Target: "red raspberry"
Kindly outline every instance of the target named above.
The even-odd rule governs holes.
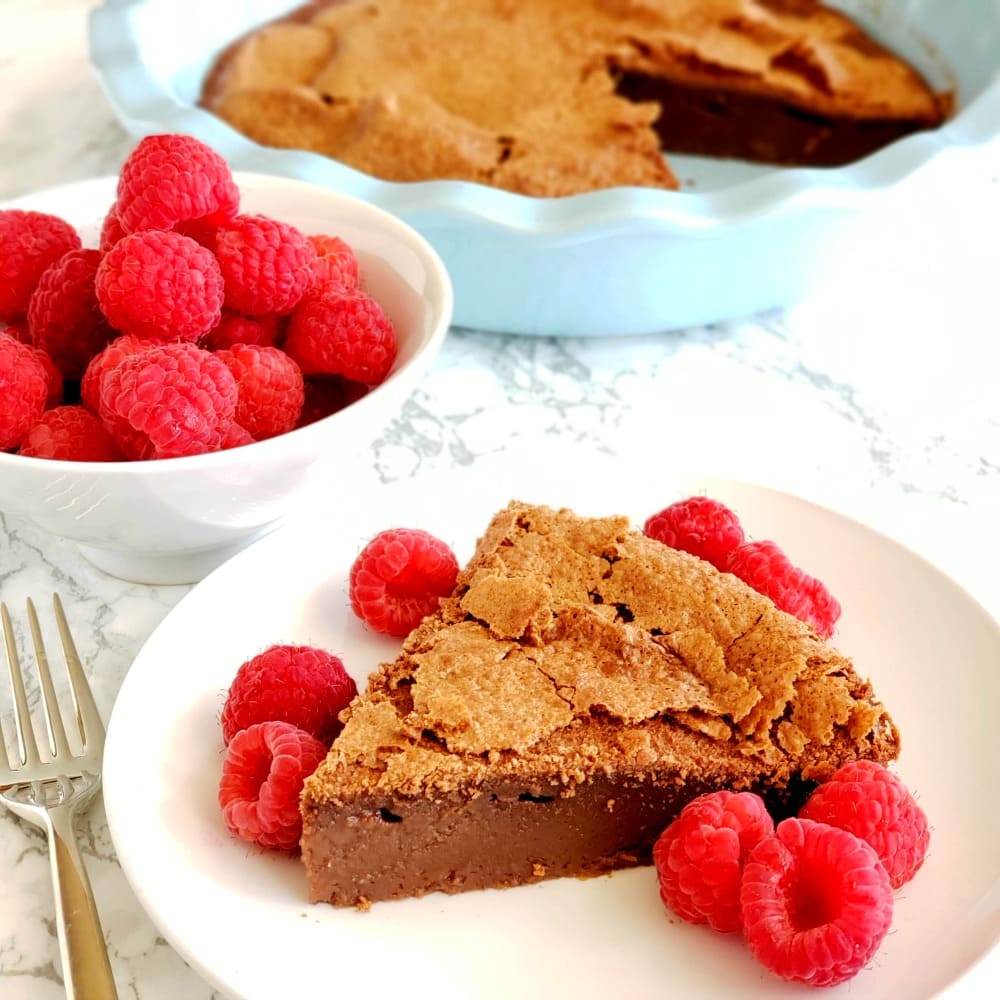
[[[93,413],[81,406],[60,406],[45,412],[24,436],[20,449],[21,455],[47,459],[93,462],[120,461],[124,457],[119,451],[107,429]]]
[[[48,389],[45,405],[46,409],[57,406],[62,402],[64,395],[64,378],[59,369],[48,354],[42,350],[34,347],[35,355],[45,369]]]
[[[218,450],[235,412],[237,394],[235,380],[226,365],[214,355],[188,343],[157,344],[127,357],[105,373],[100,382],[99,415],[126,456],[132,459],[169,458]]]
[[[278,317],[246,317],[223,309],[222,316],[218,325],[208,332],[203,339],[203,346],[210,350],[220,350],[229,348],[236,344],[250,344],[260,346],[275,346],[279,338],[281,329]]]
[[[169,230],[181,223],[200,220],[215,224],[234,218],[238,210],[239,193],[225,160],[210,147],[190,136],[168,134],[147,136],[140,141],[122,166],[118,182],[116,212],[123,231],[130,234],[145,229]]]
[[[305,401],[297,425],[302,427],[339,411],[367,394],[368,387],[360,383],[350,381],[339,376],[309,376],[304,379],[305,387]]]
[[[65,378],[80,379],[91,358],[102,349],[115,335],[98,305],[95,290],[95,277],[102,255],[99,250],[85,249],[69,252],[44,272],[38,282],[29,304],[28,321],[34,345],[47,352]]]
[[[352,565],[349,582],[349,594],[353,612],[374,630],[396,636],[404,636],[418,625],[423,618],[437,609],[439,600],[454,590],[458,569],[456,558],[447,544],[423,530],[399,528],[382,531],[367,544]]]
[[[887,872],[893,888],[898,888],[911,879],[924,861],[929,843],[929,831],[925,814],[901,780],[878,762],[859,760],[844,765],[814,791],[799,813],[800,818],[825,823],[848,831],[864,840],[875,850]]]
[[[226,450],[242,446],[253,443],[254,439],[251,434],[234,420],[224,427],[222,431],[222,438],[219,447],[220,450]]]
[[[357,259],[351,247],[342,238],[325,235],[312,235],[308,237],[318,256],[313,266],[314,278],[314,285],[336,284],[348,290],[357,289],[359,282],[359,268]]]
[[[240,666],[230,687],[221,718],[224,739],[228,744],[238,732],[258,722],[277,721],[291,723],[329,746],[342,727],[337,716],[357,694],[356,682],[346,671],[340,658],[320,648],[294,645],[273,645]]]
[[[256,440],[262,440],[290,431],[296,426],[304,401],[303,378],[296,363],[284,352],[276,348],[237,344],[230,349],[215,352],[215,356],[225,363],[236,380],[238,396],[235,420]]]
[[[127,357],[153,346],[149,341],[130,335],[124,335],[117,338],[92,358],[83,375],[80,387],[80,393],[83,404],[96,414],[100,412],[100,383],[105,373],[118,365]]]
[[[386,378],[396,358],[397,347],[393,324],[374,300],[359,290],[347,291],[331,284],[317,289],[306,297],[292,315],[286,334],[284,348],[299,364],[304,374],[325,374],[342,375],[351,380],[370,385],[379,384]]]
[[[679,815],[663,832],[654,845],[653,858],[659,880],[661,897],[666,907],[688,922],[699,924],[707,923],[718,932],[734,932],[741,928],[739,895],[744,860],[754,846],[764,837],[773,833],[774,824],[761,798],[753,793],[720,791],[701,796],[686,805]]]
[[[117,212],[117,202],[111,206],[103,221],[99,239],[99,247],[102,252],[107,252],[116,243],[127,234],[121,225]]]
[[[26,319],[4,322],[0,321],[0,332],[5,333],[22,343],[31,344],[32,342],[30,333]]]
[[[15,339],[7,333],[0,332],[0,452],[17,447],[27,431],[40,417],[44,409],[49,389],[49,381],[46,369],[34,348]]]
[[[243,215],[218,228],[215,235],[215,252],[225,282],[225,303],[229,309],[247,315],[283,315],[292,311],[312,284],[316,253],[312,245],[300,231],[288,224],[260,215]]]
[[[194,341],[218,324],[223,298],[223,282],[219,266],[211,252],[189,238],[175,233],[148,230],[131,234],[120,240],[102,259],[96,275],[96,295],[102,311],[115,329],[154,341],[182,340]]]
[[[744,541],[744,533],[736,514],[723,504],[707,497],[694,496],[670,505],[647,520],[644,527],[645,534],[673,548],[688,552],[709,562],[724,572],[731,552]]]
[[[235,835],[263,847],[291,851],[297,848],[302,828],[299,800],[305,780],[326,756],[327,748],[312,736],[288,723],[269,721],[250,726],[237,734],[227,748],[218,793],[218,799],[228,828]]]
[[[849,832],[820,823],[792,818],[780,822],[774,834],[764,839],[752,850],[745,864],[740,896],[744,933],[754,955],[770,970],[785,979],[815,986],[835,985],[850,979],[872,958],[891,924],[893,901],[889,879],[873,848]]]
[[[31,294],[43,272],[65,254],[82,246],[78,233],[67,223],[54,216],[33,211],[10,209],[0,211],[0,321],[5,322],[21,319],[26,315]]]
[[[830,638],[841,613],[841,607],[822,582],[794,566],[777,544],[770,541],[744,543],[732,552],[726,569],[760,593],[770,598],[777,607],[811,625],[821,637]]]

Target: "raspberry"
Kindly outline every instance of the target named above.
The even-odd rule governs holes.
[[[237,734],[228,746],[224,760],[218,795],[226,824],[234,835],[263,847],[291,851],[297,848],[302,828],[299,799],[305,780],[326,756],[327,748],[316,738],[288,723],[268,721],[253,725]]]
[[[929,842],[929,832],[925,814],[901,780],[878,762],[859,760],[844,765],[814,791],[799,813],[800,818],[825,823],[848,831],[864,840],[875,850],[887,872],[892,888],[898,888],[911,878],[924,862]]]
[[[730,554],[727,570],[770,599],[780,609],[811,625],[820,636],[829,638],[841,613],[840,605],[823,584],[793,565],[777,544],[769,541],[743,543]]]
[[[131,335],[124,335],[117,338],[92,358],[83,375],[80,387],[80,394],[83,404],[96,414],[100,408],[100,383],[105,373],[118,365],[127,357],[144,350],[152,346],[150,342]]]
[[[105,373],[100,382],[99,415],[126,456],[132,459],[168,458],[202,453],[218,449],[234,416],[237,396],[235,380],[226,365],[214,355],[188,343],[154,345],[127,357]]]
[[[216,352],[215,356],[225,363],[233,375],[236,382],[238,394],[235,419],[256,440],[262,440],[291,430],[296,426],[304,401],[303,378],[296,363],[284,352],[276,348],[237,344],[230,349]]]
[[[123,459],[109,432],[95,415],[81,406],[60,406],[45,412],[24,436],[20,449],[21,455],[47,459],[100,462],[119,461]]]
[[[286,334],[284,348],[298,363],[304,374],[325,374],[342,375],[354,381],[372,385],[382,382],[388,374],[396,358],[397,346],[392,324],[379,305],[363,292],[344,290],[328,284],[309,294],[292,315]]]
[[[261,215],[243,215],[218,228],[215,235],[215,252],[225,282],[225,303],[230,310],[249,315],[282,315],[291,312],[312,284],[316,252],[304,235],[291,225]]]
[[[10,209],[0,211],[0,323],[21,319],[26,315],[31,294],[43,272],[65,254],[81,248],[81,241],[77,233],[68,223],[54,216],[33,211]]]
[[[203,346],[210,350],[220,350],[229,348],[236,344],[251,344],[259,346],[275,346],[281,333],[278,317],[246,317],[223,309],[222,316],[218,325],[208,332],[203,338]]]
[[[439,599],[449,594],[455,586],[458,569],[456,558],[447,544],[423,530],[398,528],[381,532],[367,544],[352,565],[349,582],[349,594],[353,612],[374,630],[396,636],[404,636],[418,625],[423,618],[437,609]]]
[[[277,721],[291,723],[328,745],[342,728],[338,716],[357,693],[356,685],[337,656],[317,647],[289,645],[273,645],[240,666],[230,687],[221,718],[224,739],[228,744],[238,732],[258,722]]]
[[[222,429],[222,435],[219,450],[226,450],[242,446],[253,443],[254,439],[251,434],[234,420],[232,421]]]
[[[744,534],[736,514],[723,504],[707,497],[694,496],[670,505],[647,520],[644,527],[645,534],[673,548],[688,552],[709,562],[724,572],[731,552],[744,541]]]
[[[787,980],[818,986],[836,985],[853,977],[873,956],[891,924],[893,901],[888,877],[874,850],[866,842],[843,830],[820,823],[793,818],[782,821],[771,836],[764,838],[751,852],[745,864],[740,896],[744,933],[753,953],[768,969]]]
[[[102,259],[96,275],[96,295],[102,311],[115,329],[154,341],[180,340],[193,341],[215,327],[221,317],[223,282],[219,266],[211,252],[191,239],[172,232],[142,231],[123,237]]]
[[[121,225],[117,212],[117,202],[111,206],[103,221],[99,239],[99,247],[102,252],[107,252],[116,243],[127,234]]]
[[[679,815],[663,832],[654,845],[653,858],[659,880],[661,897],[666,907],[688,922],[696,924],[708,923],[715,931],[732,932],[740,930],[740,887],[744,859],[762,838],[773,833],[774,825],[762,799],[755,793],[721,791],[700,796],[686,805]]]
[[[47,353],[37,348],[33,348],[36,357],[45,370],[47,383],[47,395],[45,403],[45,409],[57,406],[62,402],[64,395],[64,379],[62,373]]]
[[[98,305],[95,290],[95,276],[102,256],[99,250],[83,249],[68,252],[41,275],[29,303],[28,323],[34,345],[47,352],[65,378],[80,379],[91,358],[102,349],[115,335]]]
[[[305,401],[297,425],[302,427],[335,413],[366,395],[368,387],[360,383],[350,381],[339,376],[309,376],[304,379]]]
[[[9,321],[5,323],[0,320],[0,333],[5,333],[22,343],[31,344],[32,341],[26,318],[21,320]]]
[[[169,230],[184,222],[205,220],[212,225],[234,218],[238,209],[239,193],[225,160],[210,147],[191,136],[168,134],[147,136],[140,141],[122,166],[118,181],[116,211],[122,229],[128,234],[146,229]]]
[[[312,235],[308,237],[318,255],[313,267],[314,285],[336,284],[348,290],[357,289],[359,282],[359,268],[357,259],[351,247],[342,238],[324,235]]]
[[[0,332],[0,452],[17,447],[27,431],[40,417],[44,409],[49,389],[49,380],[45,367],[34,348],[15,339],[7,333]]]

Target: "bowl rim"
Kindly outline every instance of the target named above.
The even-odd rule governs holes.
[[[451,180],[404,182],[384,181],[315,152],[266,147],[250,140],[207,110],[182,102],[141,58],[141,41],[133,11],[150,0],[104,0],[89,13],[88,33],[91,60],[106,95],[121,122],[136,136],[162,131],[185,132],[202,139],[225,156],[233,166],[317,182],[374,203],[398,215],[442,215],[465,221],[485,223],[516,233],[566,237],[666,229],[689,234],[706,233],[794,207],[853,208],[942,156],[985,145],[1000,137],[1000,64],[981,93],[945,124],[933,130],[914,133],[842,168],[797,167],[778,170],[709,192],[675,191],[636,187],[620,187],[560,197],[537,197],[514,193],[475,182]]]
[[[378,223],[380,228],[400,237],[418,252],[427,269],[430,290],[420,296],[426,302],[432,297],[441,301],[425,344],[407,362],[394,368],[383,382],[371,388],[365,395],[334,413],[306,425],[273,437],[232,448],[194,455],[136,461],[88,462],[38,458],[0,451],[0,471],[31,470],[49,473],[80,473],[82,468],[100,478],[122,475],[126,470],[156,476],[180,471],[195,472],[203,468],[224,469],[233,465],[261,464],[288,446],[289,437],[301,445],[326,433],[331,421],[341,418],[341,423],[360,420],[381,398],[391,383],[419,375],[438,353],[450,328],[454,306],[454,291],[450,276],[440,256],[425,238],[410,225],[386,210],[349,194],[299,179],[233,169],[233,175],[239,187],[241,179],[258,187],[298,187],[326,197],[344,200]],[[0,210],[29,207],[38,211],[38,203],[49,196],[70,194],[77,189],[106,187],[113,193],[117,175],[101,175],[41,189],[0,203]]]

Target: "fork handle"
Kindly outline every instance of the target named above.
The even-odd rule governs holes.
[[[119,1000],[111,969],[108,952],[89,880],[77,844],[72,824],[73,820],[71,810],[55,808],[49,811],[47,817],[49,852],[55,899],[58,932],[67,1000]]]

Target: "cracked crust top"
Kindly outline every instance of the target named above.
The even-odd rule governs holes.
[[[866,119],[889,115],[936,125],[944,107],[911,68],[874,42],[843,14],[808,0],[341,0],[308,5],[291,17],[256,30],[225,52],[207,80],[202,104],[254,140],[272,146],[315,150],[386,180],[465,179],[537,196],[555,196],[619,185],[677,188],[677,179],[664,160],[653,124],[660,112],[656,102],[633,102],[615,91],[621,74],[637,73],[687,84],[730,87],[740,93],[764,93],[810,113]]]
[[[864,756],[887,761],[898,753],[898,735],[889,717],[848,661],[811,630],[734,577],[631,529],[623,517],[584,519],[570,512],[514,502],[494,517],[450,597],[408,637],[398,658],[372,674],[367,689],[342,715],[346,724],[326,760],[306,784],[306,801],[340,801],[354,794],[391,791],[409,795],[438,795],[461,789],[473,795],[487,775],[558,776],[571,784],[598,770],[622,772],[650,766],[726,774],[734,785],[767,772],[779,786],[796,774],[821,779],[843,760]]]

